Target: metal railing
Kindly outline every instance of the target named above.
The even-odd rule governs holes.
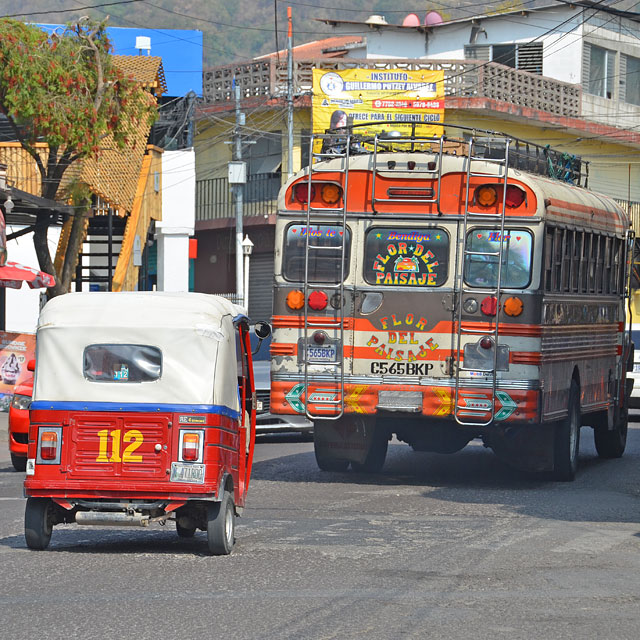
[[[196,220],[201,221],[235,217],[235,208],[232,192],[227,178],[211,178],[196,181]],[[277,197],[281,184],[281,174],[257,174],[249,177],[244,189],[244,217],[270,215],[275,214],[277,209]]]
[[[581,86],[559,81],[492,62],[464,60],[363,60],[346,58],[334,59],[323,59],[306,60],[293,59],[294,94],[299,95],[312,95],[312,69],[340,70],[354,68],[421,70],[444,70],[445,97],[460,98],[479,98],[484,97],[561,115],[575,117],[581,115]],[[232,90],[233,77],[241,90],[242,98],[261,97],[285,97],[287,90],[287,60],[267,59],[204,69],[203,95],[205,104],[212,105],[235,101],[235,96]]]

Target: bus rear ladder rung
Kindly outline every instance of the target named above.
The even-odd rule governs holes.
[[[345,209],[341,208],[326,208],[326,209],[311,207],[310,210],[315,213],[330,214],[343,214]]]
[[[503,165],[507,163],[505,158],[490,158],[479,156],[469,156],[469,160],[473,162],[486,162],[494,164],[499,164]]]
[[[479,251],[465,250],[464,253],[466,255],[487,256],[499,256],[501,252],[483,252]]]
[[[470,178],[471,177],[491,178],[500,180],[504,179],[504,174],[479,173],[474,172],[469,174]]]

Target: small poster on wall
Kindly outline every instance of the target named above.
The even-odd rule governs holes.
[[[35,334],[0,331],[0,411],[8,411],[15,386],[34,375],[26,369],[28,361],[35,358]]]

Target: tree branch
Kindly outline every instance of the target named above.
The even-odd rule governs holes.
[[[6,117],[18,141],[21,145],[34,159],[41,175],[42,183],[44,183],[46,176],[46,171],[40,155],[37,151],[26,139],[15,122],[11,115],[5,112],[4,114]]]

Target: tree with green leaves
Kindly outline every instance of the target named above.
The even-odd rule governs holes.
[[[153,120],[157,113],[155,101],[131,76],[126,76],[115,64],[111,54],[112,48],[106,33],[106,21],[96,22],[84,18],[48,34],[37,26],[8,19],[0,19],[0,110],[7,118],[17,140],[36,163],[41,179],[41,197],[71,202],[78,219],[74,221],[62,269],[56,274],[47,243],[47,232],[55,217],[51,211],[38,211],[34,232],[34,244],[40,268],[56,277],[56,285],[47,292],[50,297],[67,292],[73,276],[84,227],[81,220],[87,213],[87,186],[74,184],[73,188],[61,189],[66,172],[84,159],[98,156],[104,139],[124,150],[131,144],[128,138],[131,128]],[[47,143],[44,148],[36,143]]]

